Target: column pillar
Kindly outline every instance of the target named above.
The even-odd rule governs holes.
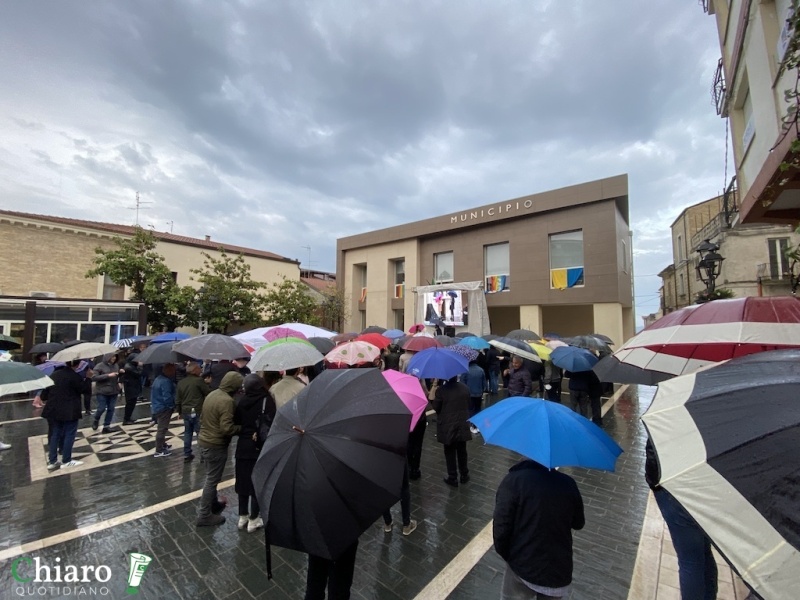
[[[519,307],[520,325],[520,329],[530,329],[542,335],[545,333],[542,330],[543,323],[542,318],[542,310],[540,305],[522,305]]]

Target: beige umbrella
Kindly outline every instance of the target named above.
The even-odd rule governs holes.
[[[92,342],[84,342],[61,350],[51,357],[51,361],[68,362],[81,359],[90,359],[102,355],[119,353],[120,349],[111,344]]]

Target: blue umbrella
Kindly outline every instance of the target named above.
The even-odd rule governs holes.
[[[479,351],[481,350],[490,348],[490,344],[485,340],[479,337],[475,336],[469,336],[471,337],[460,338],[459,345],[467,346],[474,349]]]
[[[570,346],[561,346],[554,349],[551,354],[551,360],[554,365],[562,369],[572,372],[580,372],[592,370],[592,369],[599,359],[593,354],[586,349]]]
[[[406,372],[420,379],[425,378],[448,379],[469,371],[469,365],[466,358],[457,353],[444,348],[429,348],[416,353],[409,361]]]
[[[469,419],[479,430],[486,443],[503,447],[519,453],[549,468],[572,466],[614,471],[617,458],[623,450],[600,428],[584,417],[561,404],[536,398],[514,396],[501,401],[478,413]]]
[[[188,339],[192,336],[186,333],[174,332],[166,332],[168,333],[163,333],[156,336],[151,339],[149,343],[154,344],[168,342],[175,342],[184,340]]]
[[[405,332],[398,329],[390,329],[381,334],[388,338],[394,340],[401,337],[405,335]]]

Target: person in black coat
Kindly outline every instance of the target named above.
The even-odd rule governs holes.
[[[251,533],[264,526],[259,513],[260,509],[252,482],[252,473],[258,458],[260,451],[254,438],[257,428],[257,419],[262,410],[274,418],[276,411],[275,403],[268,391],[266,381],[254,373],[245,377],[243,385],[244,395],[238,396],[234,414],[234,423],[241,427],[235,453],[235,490],[239,499],[239,516],[238,527],[240,531],[245,528]]]
[[[132,416],[138,399],[142,392],[142,386],[141,382],[143,373],[142,366],[137,360],[139,352],[134,350],[127,355],[124,365],[124,373],[121,378],[122,380],[125,398],[125,403],[123,425],[129,425],[134,423]]]
[[[571,477],[532,460],[523,460],[512,467],[497,490],[493,526],[494,545],[497,552],[506,562],[502,598],[565,597],[569,595],[573,567],[572,530],[581,530],[585,523],[583,501],[576,483]]]
[[[80,366],[80,361],[75,361],[57,369],[51,375],[54,385],[43,390],[40,396],[45,403],[42,414],[52,425],[52,432],[48,446],[48,471],[53,471],[62,467],[76,467],[84,463],[72,459],[72,451],[82,410],[83,379],[76,371]],[[59,448],[62,455],[62,461],[58,461]]]
[[[448,474],[443,481],[452,487],[458,487],[460,474],[460,483],[467,483],[470,479],[469,474],[466,442],[472,439],[468,421],[469,413],[470,391],[468,386],[457,381],[456,376],[438,387],[432,404],[437,416],[437,440],[443,445]]]

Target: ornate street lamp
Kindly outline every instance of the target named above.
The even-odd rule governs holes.
[[[722,262],[725,259],[718,253],[719,245],[715,243],[711,243],[707,238],[698,246],[697,251],[700,255],[700,260],[696,268],[697,273],[701,280],[706,286],[709,297],[715,291],[715,282],[720,274]]]

